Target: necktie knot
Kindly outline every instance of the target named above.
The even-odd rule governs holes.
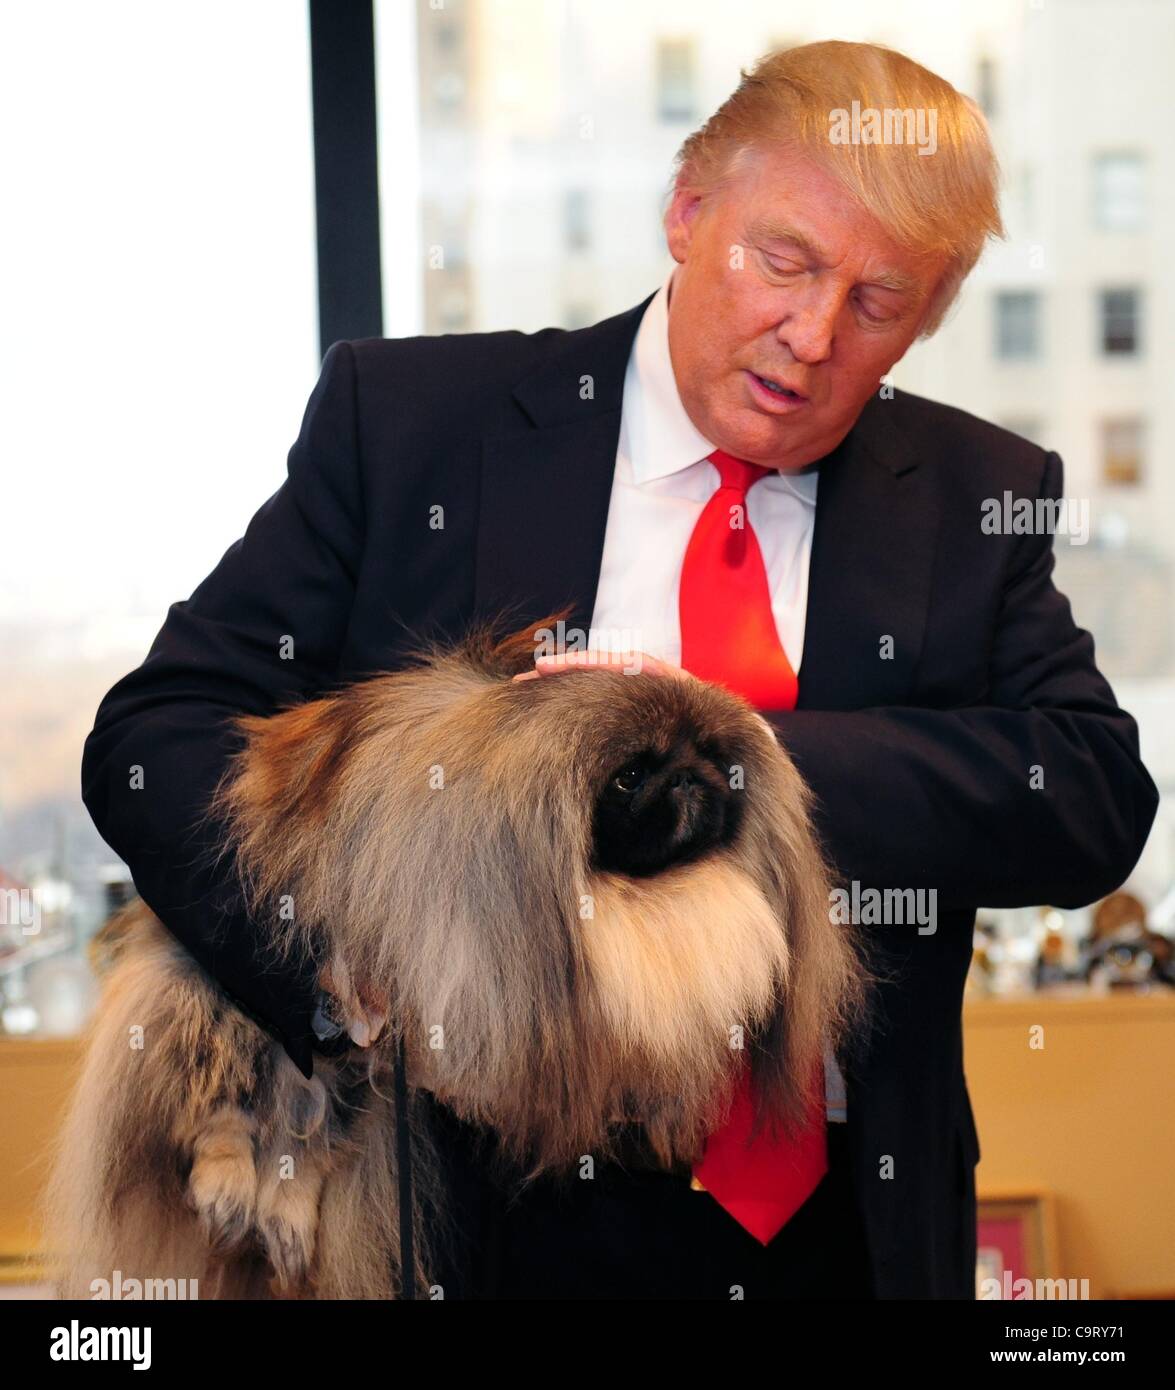
[[[755,482],[777,470],[737,458],[717,448],[707,457],[719,470],[721,487],[734,489],[744,494]]]

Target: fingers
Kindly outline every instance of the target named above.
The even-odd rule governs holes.
[[[389,1011],[387,999],[365,983],[357,985],[353,982],[345,962],[339,957],[335,957],[320,972],[319,980],[321,987],[336,999],[348,1035],[357,1046],[365,1048],[376,1042],[387,1026]]]
[[[360,1003],[362,1023],[366,1026],[369,1042],[365,1043],[357,1041],[359,1046],[366,1046],[376,1042],[386,1027],[388,1020],[388,1000],[365,986],[360,986],[357,991]]]
[[[689,680],[692,676],[681,668],[644,652],[630,651],[622,652],[590,650],[537,656],[534,670],[521,673],[513,677],[515,681],[536,679],[566,670],[585,669],[599,669],[618,670],[626,674],[645,674]]]

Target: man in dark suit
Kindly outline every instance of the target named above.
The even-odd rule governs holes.
[[[766,1247],[678,1176],[607,1164],[594,1183],[534,1185],[519,1197],[487,1177],[468,1128],[436,1107],[464,1239],[439,1277],[447,1296],[973,1297],[977,1136],[963,1074],[961,1004],[977,905],[1086,904],[1119,886],[1140,854],[1158,799],[1139,757],[1136,727],[1095,667],[1092,644],[1053,585],[1051,530],[994,530],[981,524],[989,499],[1060,499],[1060,459],[964,413],[878,385],[916,336],[934,329],[998,217],[983,126],[945,83],[897,56],[855,45],[817,45],[770,58],[708,124],[705,148],[687,144],[666,226],[675,274],[641,305],[586,329],[338,343],[327,354],[282,485],[189,600],[174,604],[144,663],[105,697],[83,757],[84,802],[149,906],[242,1005],[274,1032],[307,1075],[313,1064],[316,981],[263,971],[232,875],[201,855],[214,832],[200,817],[236,743],[226,723],[397,666],[420,633],[458,635],[472,618],[511,608],[523,621],[572,603],[570,627],[584,631],[640,611],[644,669],[684,679],[670,578],[714,486],[716,453],[755,463],[767,477],[745,506],[760,541],[781,643],[799,674],[796,706],[762,711],[816,794],[819,827],[841,885],[858,902],[872,889],[920,892],[935,912],[871,928],[880,973],[871,1030],[841,1062],[847,1095],[840,1115],[830,1089],[828,1174]],[[898,74],[937,104],[941,167],[910,154],[882,197],[828,162],[835,147],[756,148],[725,160],[726,121],[766,91],[878,98]],[[902,236],[902,209],[948,187],[921,245]],[[969,232],[950,250],[950,219]]]

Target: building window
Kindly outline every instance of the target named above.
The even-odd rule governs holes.
[[[1143,424],[1139,418],[1119,418],[1102,421],[1102,482],[1111,485],[1137,485],[1142,481],[1143,461]]]
[[[444,333],[458,333],[468,331],[470,326],[469,300],[467,294],[461,288],[453,288],[444,292],[440,298],[437,331]]]
[[[1113,289],[1101,291],[1099,296],[1102,352],[1107,355],[1133,355],[1139,352],[1140,339],[1141,295],[1137,289]]]
[[[658,190],[655,196],[653,234],[653,243],[659,250],[663,250],[665,245],[665,216],[672,203],[673,194]]]
[[[1009,291],[996,294],[996,354],[1001,359],[1017,359],[1032,358],[1039,355],[1040,321],[1040,295],[1034,291]]]
[[[985,56],[978,60],[977,71],[976,98],[985,116],[990,120],[996,116],[998,109],[996,81],[996,66],[994,60]]]
[[[590,244],[589,195],[585,189],[570,189],[565,191],[563,206],[564,236],[566,247],[570,250],[586,250]]]
[[[572,301],[565,304],[562,320],[562,326],[570,331],[590,326],[597,321],[597,315],[593,306],[589,303],[581,301]]]
[[[1037,218],[1037,201],[1038,179],[1036,169],[1026,164],[1020,172],[1019,186],[1021,225],[1026,232],[1035,229]]]
[[[689,39],[664,39],[658,41],[656,67],[658,116],[664,121],[687,121],[695,119],[696,107],[696,67],[694,42]]]
[[[1142,230],[1145,218],[1145,173],[1143,157],[1139,153],[1119,152],[1098,154],[1094,160],[1094,218],[1097,229],[1114,232],[1133,232]]]
[[[1038,417],[1030,416],[1010,416],[1002,419],[998,422],[1003,428],[1037,445],[1043,445],[1044,429],[1043,423]]]
[[[465,95],[465,82],[460,72],[450,69],[437,74],[433,81],[433,95],[439,106],[452,110],[460,107]]]

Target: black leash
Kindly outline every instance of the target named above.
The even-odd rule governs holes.
[[[404,1036],[401,1032],[397,1047],[394,1076],[394,1096],[397,1132],[397,1176],[399,1192],[399,1218],[401,1273],[401,1300],[412,1300],[416,1299],[416,1264],[414,1250],[414,1232],[411,1154],[411,1140],[408,1118],[408,1095]]]

